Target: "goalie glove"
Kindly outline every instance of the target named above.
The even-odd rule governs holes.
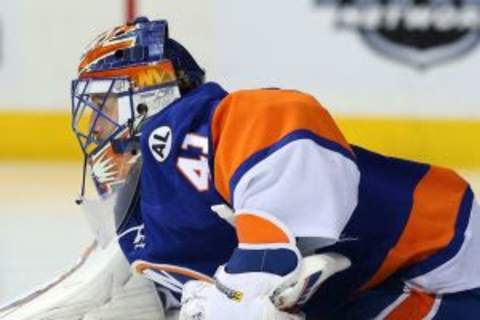
[[[346,269],[350,266],[350,259],[335,253],[327,253],[307,257],[302,259],[300,269],[284,277],[268,273],[254,272],[239,274],[230,274],[222,267],[217,271],[215,284],[198,281],[190,281],[184,287],[180,320],[219,320],[223,319],[236,320],[246,319],[253,320],[304,320],[304,315],[300,313],[290,313],[285,310],[299,310],[310,298],[316,291],[330,276]]]
[[[210,283],[198,281],[188,281],[184,287],[182,299],[182,307],[180,313],[179,320],[222,320],[226,319],[233,320],[303,320],[304,316],[300,314],[291,314],[277,309],[273,304],[270,298],[272,292],[271,288],[282,280],[280,276],[266,273],[258,273],[230,274],[225,271],[224,267],[220,267],[216,274],[216,279],[215,283]]]
[[[287,309],[296,310],[308,300],[318,287],[331,275],[348,267],[350,263],[338,256],[327,255],[317,256],[302,260],[293,236],[285,225],[275,217],[267,213],[254,210],[241,210],[245,212],[234,214],[234,224],[236,228],[239,244],[238,248],[234,251],[228,263],[217,271],[214,284],[195,281],[188,282],[183,289],[182,304],[180,315],[180,320],[240,320],[246,319],[253,320],[300,320],[305,318],[301,313],[288,313]]]

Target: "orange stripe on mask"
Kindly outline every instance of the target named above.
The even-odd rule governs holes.
[[[454,237],[456,221],[462,200],[468,184],[452,170],[432,166],[426,174],[417,185],[414,192],[412,209],[404,230],[396,244],[389,252],[381,267],[361,290],[365,290],[380,283],[395,272],[427,258],[439,250],[447,246]]]
[[[171,61],[165,60],[158,63],[154,64],[120,68],[103,71],[86,72],[81,75],[79,79],[98,78],[104,78],[127,77],[131,80],[135,88],[142,88],[161,84],[174,81],[176,80],[175,71]]]
[[[398,306],[387,316],[386,315],[385,320],[421,320],[425,318],[431,311],[434,305],[435,301],[435,297],[432,295],[417,291],[412,291],[412,293]]]
[[[232,190],[229,190],[229,182],[236,169],[246,160],[255,153],[275,144],[290,133],[297,130],[307,130],[323,138],[337,143],[346,149],[351,151],[350,147],[330,115],[313,97],[296,91],[263,89],[261,90],[247,90],[231,94],[222,100],[216,110],[212,121],[211,128],[215,153],[215,166],[214,170],[216,187],[225,200],[230,201]]]
[[[89,65],[96,60],[112,52],[119,50],[128,48],[132,46],[134,40],[130,40],[108,45],[104,46],[100,46],[86,53],[85,57],[82,60],[79,66],[78,71],[80,73]]]
[[[238,240],[240,244],[263,244],[286,243],[290,243],[289,237],[282,228],[269,220],[253,214],[240,214],[235,217],[235,223]]]

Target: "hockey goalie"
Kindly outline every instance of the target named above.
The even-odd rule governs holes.
[[[85,156],[82,195],[78,202],[84,207],[97,233],[97,243],[106,247],[111,257],[91,266],[105,270],[95,285],[86,286],[81,296],[90,296],[88,304],[67,316],[34,316],[30,319],[162,319],[201,320],[400,319],[480,319],[480,210],[468,183],[453,171],[445,168],[383,156],[348,143],[327,111],[315,98],[299,91],[278,89],[257,89],[228,92],[214,82],[204,83],[204,72],[184,47],[169,36],[167,22],[140,18],[101,34],[85,51],[78,69],[78,78],[72,82],[72,126]],[[14,315],[22,310],[33,310],[26,299],[6,309],[6,319],[27,319]],[[85,196],[85,178],[88,174],[93,179],[98,199]],[[108,299],[97,294],[105,286],[113,288]]]

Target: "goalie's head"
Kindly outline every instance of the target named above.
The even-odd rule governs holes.
[[[165,20],[151,21],[142,17],[128,24],[116,27],[98,36],[87,48],[81,59],[78,69],[78,79],[72,81],[71,95],[72,99],[72,126],[85,156],[85,167],[90,166],[93,179],[99,194],[105,196],[119,188],[128,176],[130,169],[139,157],[138,150],[138,138],[142,126],[147,119],[160,111],[184,93],[202,84],[204,79],[204,73],[186,49],[168,36],[168,26]]]

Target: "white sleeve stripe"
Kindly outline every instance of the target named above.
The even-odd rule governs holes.
[[[322,237],[338,240],[343,229],[350,218],[357,203],[360,173],[355,163],[337,152],[329,150],[308,139],[302,139],[291,142],[256,164],[243,174],[233,191],[233,200],[235,211],[242,211],[248,208],[250,212],[267,212],[283,223],[294,237]]]
[[[297,130],[292,132],[274,144],[257,152],[244,161],[235,171],[230,179],[229,184],[230,190],[232,190],[232,202],[233,200],[233,191],[244,174],[258,163],[267,158],[282,148],[286,147],[289,144],[302,140],[316,143],[320,147],[338,154],[355,163],[355,155],[351,150],[347,149],[335,142],[319,136],[312,132],[307,130]]]

